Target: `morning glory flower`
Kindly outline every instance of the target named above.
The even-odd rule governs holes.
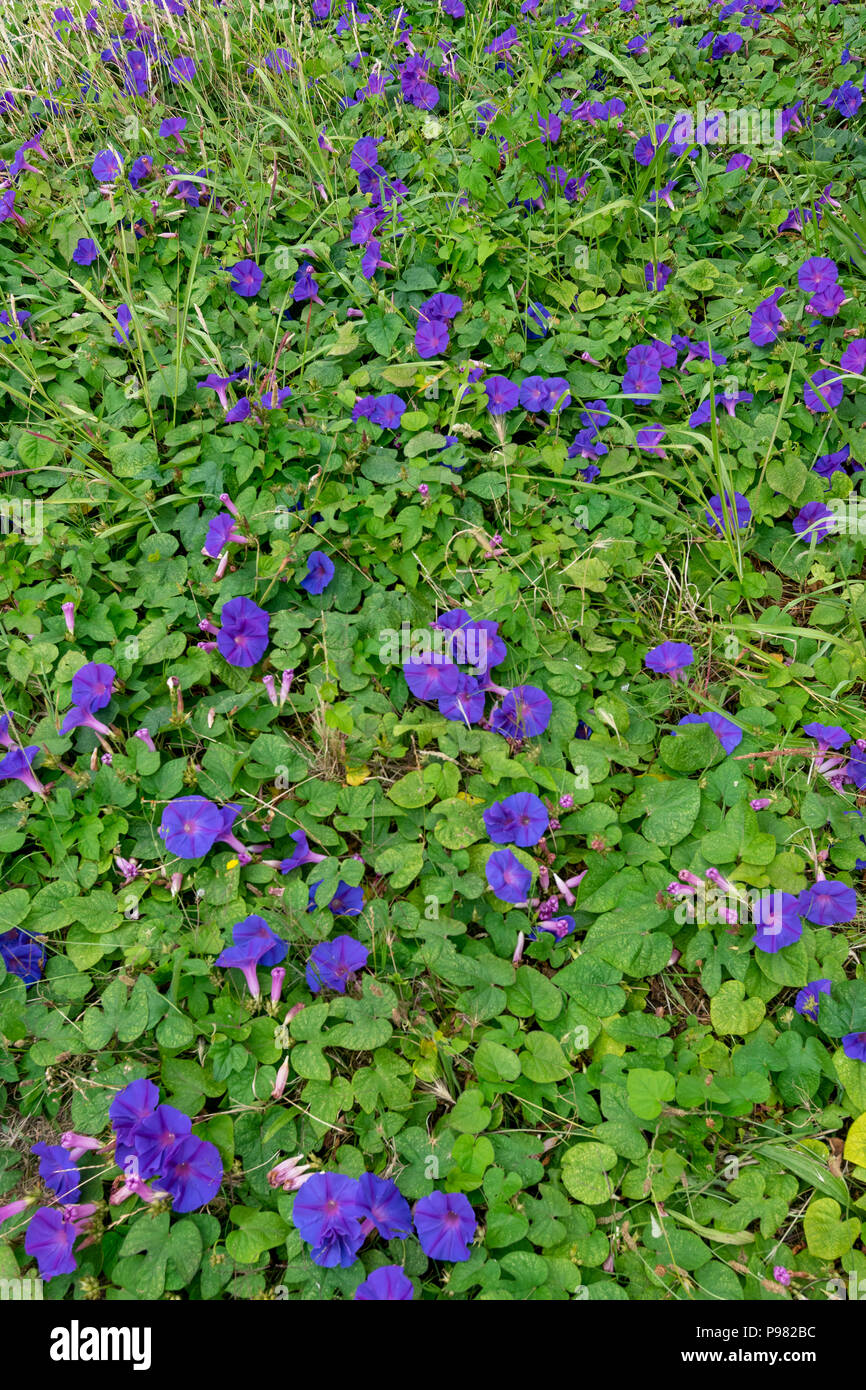
[[[204,547],[201,552],[211,558],[217,559],[230,543],[246,544],[246,538],[235,530],[235,519],[228,513],[222,513],[213,518],[209,524]]]
[[[112,183],[121,173],[123,165],[123,157],[113,150],[107,149],[98,152],[94,158],[91,167],[91,171],[99,183]]]
[[[478,1224],[472,1207],[465,1194],[436,1191],[417,1202],[414,1211],[414,1220],[422,1250],[431,1259],[461,1262],[470,1259],[469,1244],[473,1238]]]
[[[661,391],[661,380],[658,369],[660,364],[656,356],[629,366],[623,377],[622,391],[625,396],[635,399],[638,403],[647,402]]]
[[[92,239],[80,237],[72,254],[72,261],[83,267],[91,265],[99,256],[99,251],[97,245]]]
[[[663,264],[647,263],[644,269],[646,287],[648,291],[662,291],[673,273],[671,268]]]
[[[60,733],[65,735],[77,728],[84,727],[90,728],[99,735],[107,736],[111,734],[111,730],[109,726],[97,719],[89,709],[78,706],[73,706],[65,717],[60,729]]]
[[[704,724],[708,725],[716,735],[726,754],[733,752],[741,743],[743,736],[743,732],[741,728],[726,718],[714,712],[709,712],[701,714],[690,714],[685,716],[678,721],[679,725]]]
[[[495,375],[486,379],[483,386],[487,396],[487,404],[490,415],[499,416],[519,406],[520,389],[518,385],[502,375]]]
[[[295,845],[292,855],[279,863],[279,870],[281,874],[286,875],[294,869],[306,863],[320,862],[327,857],[310,850],[304,830],[299,830],[292,833],[289,837]]]
[[[96,663],[88,663],[77,670],[73,676],[71,686],[72,703],[84,709],[93,711],[105,708],[110,702],[116,677],[116,670],[111,665]]]
[[[758,949],[767,953],[774,953],[798,941],[802,934],[801,912],[798,898],[791,894],[777,891],[771,894],[763,894],[753,909],[753,920],[757,930],[752,942]]]
[[[485,701],[484,689],[475,678],[468,674],[460,672],[458,676],[455,691],[448,691],[438,697],[438,710],[447,719],[469,725],[476,723],[483,717]]]
[[[426,360],[440,356],[446,351],[450,343],[450,336],[447,325],[442,319],[432,318],[423,318],[419,322],[416,330],[414,344],[419,357]]]
[[[860,375],[866,374],[866,338],[854,339],[847,347],[840,358],[840,366],[843,370]]]
[[[384,1240],[407,1238],[412,1232],[412,1214],[408,1203],[392,1180],[381,1178],[371,1173],[364,1173],[358,1180],[357,1197],[363,1208],[363,1219],[371,1223]]]
[[[172,1198],[172,1211],[179,1213],[191,1212],[208,1204],[216,1195],[221,1185],[223,1174],[223,1165],[217,1148],[210,1142],[189,1135],[177,1141],[168,1151],[164,1158],[159,1181]]]
[[[251,915],[232,927],[233,945],[223,950],[214,963],[225,968],[237,968],[241,970],[253,997],[258,998],[260,993],[256,969],[257,964],[267,967],[277,966],[286,957],[288,949],[287,943],[276,935],[264,919],[257,915]]]
[[[766,346],[773,343],[778,339],[784,317],[778,307],[778,299],[784,292],[784,288],[778,288],[769,296],[760,302],[751,317],[749,333],[750,341],[756,346]]]
[[[165,806],[158,834],[164,840],[166,849],[181,859],[198,859],[207,854],[222,833],[224,822],[222,812],[214,803],[200,796],[177,798]]]
[[[243,259],[230,267],[231,284],[234,291],[243,298],[252,298],[258,294],[262,286],[264,275],[261,269],[253,259]]]
[[[513,687],[503,698],[501,706],[493,714],[490,728],[513,740],[540,735],[547,729],[552,713],[552,703],[544,691],[531,685]]]
[[[650,670],[661,675],[668,675],[672,681],[677,681],[694,660],[694,651],[691,645],[667,641],[648,651],[643,664]]]
[[[220,653],[230,665],[243,668],[252,667],[263,657],[268,645],[269,614],[245,596],[239,596],[224,603],[220,615],[221,627],[217,637],[217,647]]]
[[[536,341],[545,336],[549,330],[550,311],[545,308],[540,302],[529,302],[525,323],[527,339]]]
[[[123,303],[118,306],[116,322],[117,326],[113,332],[114,339],[120,344],[128,344],[129,340],[128,331],[132,323],[132,315],[128,305]]]
[[[32,770],[32,765],[41,750],[40,745],[30,745],[23,748],[13,747],[0,762],[0,780],[15,779],[22,781],[29,790],[43,797],[46,795],[45,790],[39,782]]]
[[[332,989],[341,994],[345,994],[348,977],[366,966],[370,951],[355,939],[345,934],[313,946],[305,973],[306,981],[312,993],[318,993],[324,987]]]
[[[805,541],[810,541],[813,537],[818,544],[822,543],[835,529],[835,515],[830,508],[819,502],[812,502],[807,504],[799,511],[792,524],[795,532]]]
[[[399,1265],[391,1265],[378,1267],[357,1287],[353,1296],[354,1301],[411,1301],[414,1296],[413,1286]],[[453,17],[460,18],[466,13],[462,0],[442,0],[442,9]]]
[[[834,925],[850,921],[856,916],[857,907],[855,890],[841,881],[822,880],[800,893],[798,900],[799,911],[809,921],[822,926]]]
[[[812,722],[803,726],[803,731],[810,737],[817,740],[819,751],[824,752],[832,749],[838,751],[847,743],[851,742],[851,735],[842,726],[826,726],[816,722]]]
[[[314,1262],[326,1267],[348,1267],[353,1264],[365,1237],[360,1223],[364,1213],[363,1205],[359,1197],[357,1180],[334,1173],[321,1172],[309,1177],[295,1197],[291,1218],[302,1239],[313,1247],[312,1256]]]
[[[308,558],[308,566],[306,575],[300,582],[300,587],[313,596],[321,595],[333,579],[335,572],[335,565],[325,553],[318,551],[313,551]]]
[[[64,1205],[76,1202],[80,1194],[81,1177],[78,1167],[71,1159],[66,1149],[61,1146],[53,1146],[40,1142],[32,1145],[30,1151],[40,1159],[39,1174],[43,1181]]]
[[[144,1078],[130,1083],[115,1095],[109,1107],[109,1116],[118,1141],[125,1148],[131,1147],[137,1126],[147,1115],[151,1114],[159,1103],[159,1091],[156,1085]]]
[[[184,147],[184,141],[180,138],[187,125],[187,118],[179,117],[165,118],[161,123],[158,132],[159,137],[165,139],[174,138],[178,148],[182,150]]]
[[[138,1176],[144,1180],[158,1175],[161,1171],[168,1152],[179,1139],[191,1133],[192,1121],[188,1116],[169,1104],[160,1104],[135,1126],[132,1147],[139,1164]]]
[[[810,1019],[814,1022],[818,1021],[820,1002],[820,997],[822,993],[830,994],[832,982],[828,979],[822,978],[809,983],[797,994],[794,1007],[797,1013]]]
[[[0,957],[7,972],[20,978],[28,988],[41,979],[45,960],[44,946],[28,933],[19,928],[15,928],[0,935]]]
[[[742,494],[735,492],[732,506],[730,495],[726,494],[724,507],[720,494],[715,494],[709,500],[710,511],[704,513],[709,525],[720,534],[724,534],[733,521],[736,530],[743,530],[748,527],[752,514],[749,502]]]
[[[576,923],[574,917],[566,915],[558,917],[547,918],[538,922],[530,934],[529,939],[535,941],[540,939],[540,933],[546,932],[554,936],[557,941],[562,941],[576,929]]]
[[[838,268],[834,260],[824,257],[813,256],[808,258],[798,270],[798,285],[803,292],[813,294],[828,288],[838,281]]]
[[[295,303],[311,301],[321,304],[322,302],[319,296],[319,287],[313,275],[313,266],[308,263],[301,266],[296,273],[292,296]]]
[[[71,1217],[55,1208],[40,1208],[31,1219],[26,1232],[24,1245],[26,1253],[37,1260],[40,1277],[45,1281],[62,1274],[71,1274],[77,1269],[77,1262],[73,1253],[73,1246],[78,1232]]]
[[[842,1045],[844,1053],[849,1059],[866,1062],[866,1031],[849,1033],[842,1037]]]
[[[532,880],[532,875],[508,848],[491,853],[485,865],[485,873],[489,887],[501,900],[511,903],[523,903],[527,901]]]
[[[514,794],[492,805],[483,812],[483,819],[488,836],[495,844],[514,844],[525,849],[537,843],[549,828],[549,815],[542,801],[535,794],[524,792]]]
[[[666,459],[667,455],[660,445],[666,434],[666,430],[660,424],[653,424],[636,431],[636,446],[644,452],[657,457]]]
[[[453,663],[435,659],[435,654],[431,654],[418,662],[408,662],[403,665],[403,673],[410,691],[417,698],[423,701],[439,700],[444,697],[456,695],[460,681],[461,673]]]

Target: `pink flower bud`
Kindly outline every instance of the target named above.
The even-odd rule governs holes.
[[[271,1099],[278,1100],[282,1098],[286,1087],[289,1073],[289,1060],[287,1056],[281,1065],[277,1073],[274,1087],[271,1093]]]
[[[286,972],[285,968],[280,966],[276,966],[272,968],[271,977],[271,986],[270,999],[271,1003],[275,1005],[279,1002],[281,995]]]
[[[74,636],[75,618],[75,603],[69,600],[61,605],[67,631],[70,636]]]

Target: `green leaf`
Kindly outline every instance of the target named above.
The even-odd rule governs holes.
[[[562,1157],[562,1180],[567,1190],[577,1201],[593,1206],[608,1202],[613,1195],[614,1187],[606,1173],[618,1162],[615,1150],[606,1144],[588,1141],[569,1148]]]
[[[803,1226],[809,1253],[821,1259],[835,1260],[848,1252],[860,1235],[861,1223],[855,1216],[842,1221],[840,1204],[831,1198],[818,1198],[811,1203],[803,1219]]]

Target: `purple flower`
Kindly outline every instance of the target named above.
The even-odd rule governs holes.
[[[866,374],[866,337],[851,341],[842,354],[840,360],[840,367],[846,371],[860,375]]]
[[[517,407],[519,403],[520,389],[518,385],[502,375],[495,375],[488,378],[484,383],[484,387],[487,397],[487,404],[490,414],[494,416],[500,416]]]
[[[113,332],[114,339],[120,344],[129,344],[128,330],[132,323],[132,316],[128,305],[123,303],[118,306],[116,322],[118,326]]]
[[[737,153],[732,156],[726,165],[725,172],[731,172],[740,169],[748,169],[753,162],[753,158],[743,153]]]
[[[642,451],[657,457],[666,458],[667,456],[664,450],[659,447],[666,434],[666,430],[658,424],[653,424],[636,431],[636,444]]]
[[[333,579],[335,572],[335,566],[329,557],[321,551],[312,551],[307,560],[308,567],[306,575],[300,582],[300,586],[309,594],[315,596],[321,595]]]
[[[546,144],[555,144],[559,139],[561,132],[561,120],[555,113],[545,117],[537,114],[536,121],[540,131],[541,143]]]
[[[40,1159],[39,1168],[40,1177],[49,1189],[54,1192],[60,1202],[64,1204],[75,1203],[80,1195],[80,1171],[65,1148],[61,1146],[53,1146],[40,1142],[32,1145],[30,1151]]]
[[[244,298],[251,298],[256,296],[260,291],[263,281],[263,272],[254,260],[244,259],[230,267],[232,287],[237,294]]]
[[[81,708],[92,712],[106,707],[110,702],[116,677],[116,670],[108,664],[89,663],[77,670],[73,676],[71,686],[72,702]]]
[[[233,926],[233,945],[223,950],[214,963],[225,968],[236,968],[241,970],[253,998],[258,998],[260,993],[256,967],[260,965],[271,967],[277,965],[286,957],[288,949],[286,942],[277,936],[261,916],[251,915]]]
[[[123,164],[123,158],[113,150],[107,149],[97,153],[92,162],[91,171],[99,183],[109,183],[115,181],[122,170]]]
[[[130,1083],[115,1095],[109,1107],[109,1116],[119,1144],[126,1148],[132,1147],[136,1126],[159,1105],[159,1091],[156,1085],[144,1078]]]
[[[528,340],[537,340],[545,336],[549,330],[550,311],[545,308],[540,302],[529,302],[526,318],[526,335]],[[476,379],[470,376],[469,381]]]
[[[857,905],[855,891],[842,881],[820,880],[811,887],[802,891],[798,899],[799,912],[809,921],[822,926],[832,925],[850,921],[856,916]]]
[[[646,264],[644,270],[646,287],[648,291],[663,291],[672,273],[672,269],[663,264],[656,264],[651,262]]]
[[[46,792],[32,771],[32,765],[41,750],[41,745],[30,745],[23,748],[13,747],[0,762],[0,780],[13,779],[21,780],[31,791],[44,797]]]
[[[359,1196],[357,1180],[336,1173],[316,1173],[307,1179],[295,1197],[291,1217],[304,1242],[313,1246],[312,1257],[316,1263],[326,1267],[351,1267],[365,1238],[361,1223],[364,1213],[363,1205]]]
[[[648,651],[643,664],[650,670],[658,674],[668,675],[672,681],[678,681],[684,670],[694,662],[694,652],[691,644],[683,644],[667,641]]]
[[[296,272],[292,296],[295,303],[314,301],[321,304],[322,302],[319,296],[319,287],[313,275],[313,266],[308,263],[301,266]]]
[[[835,516],[831,509],[819,502],[812,502],[805,505],[799,512],[792,522],[794,532],[807,542],[813,537],[818,544],[824,541],[835,529]]]
[[[753,909],[753,919],[757,930],[752,942],[757,948],[767,953],[774,953],[797,942],[802,934],[801,912],[798,898],[791,894],[777,891],[771,894],[763,894]]]
[[[323,942],[313,947],[305,973],[307,983],[312,993],[318,993],[324,987],[332,989],[341,994],[345,994],[348,976],[364,968],[369,956],[369,949],[348,935],[340,935],[329,941]]]
[[[181,117],[165,118],[161,123],[158,132],[159,137],[166,139],[175,138],[178,148],[183,149],[183,141],[179,138],[187,125],[186,118]]]
[[[491,854],[485,864],[485,873],[489,887],[501,900],[512,903],[526,903],[532,879],[532,875],[508,848]]]
[[[77,1232],[74,1224],[69,1216],[54,1208],[40,1208],[33,1216],[28,1226],[24,1244],[26,1253],[37,1260],[41,1279],[48,1280],[62,1274],[72,1274],[78,1266],[72,1251]]]
[[[704,724],[708,725],[716,735],[726,754],[733,752],[741,743],[743,736],[743,732],[741,728],[726,718],[714,712],[709,712],[702,714],[690,714],[685,716],[678,721],[679,725]]]
[[[450,336],[447,325],[443,320],[436,318],[422,318],[418,324],[415,336],[415,347],[420,358],[427,360],[441,355],[446,351],[450,343]]]
[[[89,709],[73,706],[64,719],[60,730],[60,734],[67,734],[78,727],[87,727],[92,729],[99,735],[110,735],[111,731],[108,725],[97,719]]]
[[[226,423],[236,423],[241,422],[249,417],[251,412],[251,404],[247,396],[241,396],[235,405],[228,410],[224,417]]]
[[[828,979],[822,978],[807,984],[797,995],[795,1002],[795,1009],[798,1014],[810,1018],[813,1022],[817,1022],[820,1004],[820,994],[825,993],[830,995],[832,982]]]
[[[414,1212],[415,1226],[422,1249],[429,1258],[457,1262],[467,1261],[470,1257],[469,1244],[473,1239],[477,1226],[477,1221],[471,1205],[464,1194],[435,1192],[417,1201]]]
[[[757,346],[767,346],[778,339],[783,320],[783,316],[777,305],[778,299],[784,292],[783,288],[778,288],[768,297],[761,301],[751,316],[749,334],[750,341]]]
[[[438,707],[440,714],[451,721],[460,722],[470,725],[476,723],[483,717],[485,700],[484,689],[475,678],[468,674],[459,671],[454,691],[446,692],[438,697]]]
[[[506,694],[490,725],[510,739],[519,739],[540,735],[547,729],[552,713],[552,703],[544,691],[531,685],[516,686]]]
[[[144,1180],[160,1174],[169,1151],[179,1139],[190,1134],[192,1121],[188,1116],[171,1105],[160,1104],[136,1125],[131,1145],[139,1163],[139,1176]]]
[[[831,258],[817,257],[809,257],[798,270],[798,285],[803,292],[811,294],[825,290],[837,282],[838,278],[838,269],[835,262]]]
[[[370,1221],[382,1238],[388,1240],[408,1237],[412,1230],[412,1214],[408,1203],[392,1180],[381,1178],[371,1173],[364,1173],[358,1181],[357,1196],[363,1210],[363,1219]]]
[[[92,239],[80,237],[72,254],[72,261],[83,267],[91,265],[99,256],[99,251],[97,245]]]
[[[210,521],[203,550],[204,554],[215,559],[219,557],[229,544],[233,543],[246,544],[246,538],[235,530],[235,519],[228,513],[221,513]]]
[[[164,1158],[160,1176],[161,1186],[165,1188],[173,1199],[172,1210],[179,1213],[191,1212],[209,1203],[217,1194],[223,1178],[223,1165],[217,1148],[210,1142],[188,1135],[180,1140],[170,1148]]]
[[[752,514],[749,502],[742,494],[735,492],[732,506],[730,496],[726,494],[724,508],[720,494],[715,494],[710,500],[709,505],[711,510],[705,513],[705,517],[712,528],[723,535],[734,520],[736,530],[743,530],[748,527]],[[735,519],[733,514],[735,510]]]
[[[185,859],[197,859],[207,854],[222,833],[224,824],[222,811],[214,803],[200,796],[177,798],[164,808],[158,833],[169,852]]]
[[[19,977],[28,988],[41,978],[45,959],[44,946],[28,933],[18,927],[0,935],[0,957],[7,972]]]
[[[217,647],[224,659],[233,666],[247,668],[254,666],[263,656],[268,645],[269,614],[245,596],[239,596],[225,603],[221,611],[221,628],[217,636]]]
[[[411,693],[423,701],[430,701],[457,694],[461,673],[453,663],[436,659],[435,655],[431,654],[418,662],[404,663],[403,673]]]
[[[524,849],[538,843],[549,827],[549,815],[542,801],[532,793],[523,792],[514,794],[494,804],[483,812],[483,819],[488,836],[495,844],[514,844]]]
[[[845,301],[845,292],[839,284],[834,284],[813,294],[811,301],[806,305],[807,312],[819,315],[823,317],[835,317]]]
[[[841,1040],[844,1053],[849,1059],[866,1062],[866,1031],[861,1032],[854,1032],[844,1035]]]
[[[816,722],[812,722],[803,726],[803,731],[810,737],[816,739],[820,751],[824,752],[831,749],[838,751],[847,743],[851,742],[851,736],[842,726],[826,726]]]
[[[292,856],[282,861],[279,866],[280,873],[286,875],[294,869],[306,863],[320,862],[327,857],[316,853],[310,850],[305,833],[302,829],[292,833],[289,838],[294,842],[295,846]]]
[[[377,1268],[358,1287],[353,1295],[354,1301],[411,1301],[414,1296],[413,1286],[399,1265],[390,1265]],[[466,12],[461,0],[442,0],[442,7],[445,12],[456,18],[462,17]]]

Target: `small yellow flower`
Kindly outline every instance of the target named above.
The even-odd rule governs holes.
[[[226,867],[227,871],[235,869],[239,865],[239,861],[236,857],[226,862]]]

